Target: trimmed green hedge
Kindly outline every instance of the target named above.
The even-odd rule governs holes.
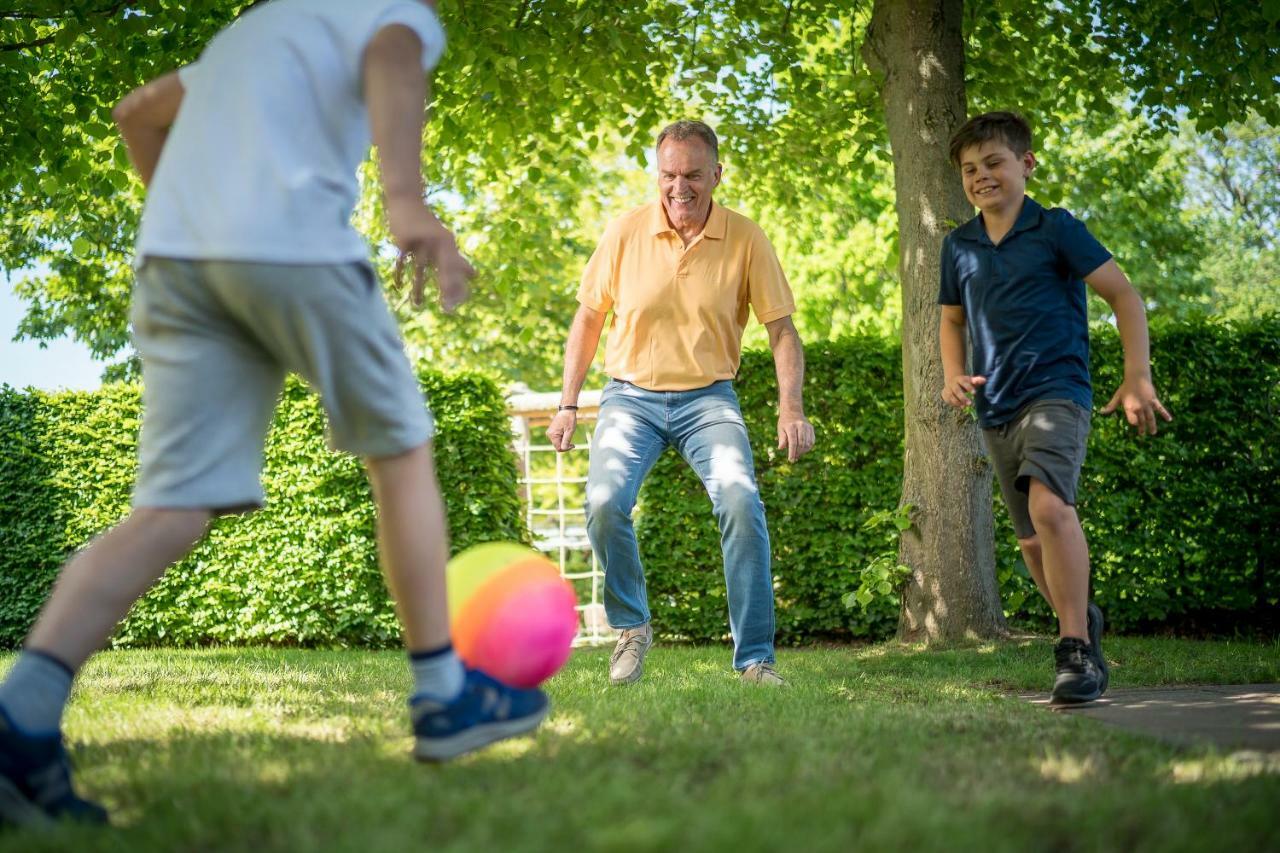
[[[1263,620],[1280,605],[1275,531],[1280,530],[1280,317],[1236,325],[1200,322],[1153,329],[1154,371],[1161,396],[1176,418],[1152,438],[1140,439],[1117,418],[1094,418],[1079,508],[1093,553],[1096,596],[1116,629],[1149,629],[1208,617],[1219,625]],[[289,383],[268,444],[265,478],[269,508],[252,516],[217,521],[207,541],[134,608],[114,639],[120,645],[232,643],[387,646],[397,644],[397,626],[377,568],[368,486],[357,460],[325,449],[319,403],[299,383]],[[780,641],[885,636],[897,625],[896,597],[877,595],[867,609],[845,606],[863,568],[895,547],[893,524],[865,525],[872,516],[897,506],[902,468],[901,354],[893,341],[862,337],[809,347],[806,404],[819,436],[816,450],[792,466],[775,451],[776,383],[769,353],[746,353],[738,387],[752,442],[772,539]],[[91,394],[0,391],[0,646],[14,646],[24,636],[66,554],[125,515],[133,476],[139,404],[137,386],[113,385]],[[674,453],[667,453],[646,482],[636,517],[656,626],[663,632],[695,639],[722,639],[728,628],[717,532],[702,485]],[[439,422],[437,461],[449,510],[454,550],[488,539],[526,539],[501,394],[484,378],[423,373],[422,380]],[[1049,616],[1022,563],[1001,501],[996,500],[998,574],[1006,610],[1013,619],[1043,624]],[[1099,406],[1118,384],[1123,360],[1115,332],[1106,326],[1094,333],[1093,366]]]
[[[1095,594],[1115,629],[1149,629],[1195,615],[1216,614],[1219,622],[1261,620],[1280,603],[1276,533],[1280,528],[1280,446],[1276,423],[1280,410],[1280,317],[1239,325],[1198,322],[1153,329],[1153,369],[1160,397],[1176,418],[1154,437],[1140,438],[1118,417],[1094,417],[1079,507],[1093,557]],[[857,338],[809,347],[805,405],[818,434],[817,449],[794,465],[776,452],[776,381],[768,352],[746,353],[737,386],[752,442],[772,543],[780,641],[885,636],[897,626],[896,596],[877,597],[866,610],[847,607],[841,599],[859,586],[858,572],[894,545],[892,525],[863,529],[872,514],[895,507],[899,499],[902,464],[901,354],[895,345],[878,339]],[[717,528],[698,478],[670,451],[658,463],[642,491],[636,520],[656,628],[693,639],[722,638],[728,630]],[[1050,616],[1022,563],[1001,499],[996,498],[998,578],[1010,618],[1044,624]],[[1098,408],[1119,384],[1124,364],[1118,337],[1109,326],[1093,334],[1093,372]]]
[[[400,642],[397,623],[378,568],[374,536],[374,512],[367,480],[357,458],[327,450],[319,400],[296,380],[287,383],[267,445],[264,478],[268,507],[252,515],[217,520],[205,541],[134,607],[113,638],[117,645],[237,643],[390,646]],[[35,617],[63,560],[77,547],[120,520],[128,511],[140,410],[139,388],[131,384],[114,384],[93,393],[40,393],[0,389],[0,647],[18,645]],[[453,550],[492,538],[528,540],[520,506],[504,401],[497,386],[483,377],[423,372],[419,376],[437,419],[436,464],[448,506]]]

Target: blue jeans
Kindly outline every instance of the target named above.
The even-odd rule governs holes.
[[[696,472],[707,489],[720,530],[731,632],[735,647],[733,666],[739,670],[761,661],[773,662],[775,625],[769,542],[764,510],[755,479],[752,452],[732,381],[723,380],[701,389],[672,392],[650,391],[612,379],[604,390],[590,454],[586,509],[588,537],[605,573],[604,605],[610,626],[621,629],[643,625],[650,620],[645,581],[631,515],[642,481],[667,446],[673,446]]]

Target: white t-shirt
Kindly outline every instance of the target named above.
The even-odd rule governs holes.
[[[138,261],[149,255],[177,258],[312,264],[341,263],[368,258],[368,247],[349,222],[359,192],[356,171],[371,143],[362,83],[362,61],[366,46],[380,28],[397,23],[411,28],[423,42],[423,71],[434,68],[444,48],[444,33],[434,12],[419,0],[273,0],[251,11],[215,36],[196,62],[178,71],[186,93],[161,155],[144,208],[137,247]]]

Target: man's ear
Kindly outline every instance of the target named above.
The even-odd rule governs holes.
[[[713,184],[713,188],[719,185],[722,179],[723,171],[723,165],[717,162],[715,172],[715,179]]]
[[[1038,165],[1034,153],[1031,151],[1026,151],[1023,156],[1023,163],[1025,176],[1029,176]]]

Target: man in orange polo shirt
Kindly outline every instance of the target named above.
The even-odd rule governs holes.
[[[604,365],[611,379],[604,390],[592,448],[587,487],[587,532],[605,573],[605,608],[610,625],[623,631],[611,659],[610,681],[616,685],[638,681],[653,638],[643,572],[631,515],[642,480],[667,446],[674,447],[697,473],[709,493],[721,533],[735,669],[748,684],[782,685],[774,666],[774,609],[768,533],[754,473],[752,452],[732,382],[739,369],[741,338],[751,310],[768,331],[779,383],[778,445],[793,462],[813,447],[815,432],[803,413],[803,345],[791,320],[795,302],[772,247],[757,224],[712,202],[712,195],[722,176],[715,133],[701,121],[680,121],[666,127],[657,138],[659,199],[612,220],[584,272],[566,350],[560,409],[547,431],[552,444],[561,452],[572,448],[578,396],[609,312],[613,316]]]

